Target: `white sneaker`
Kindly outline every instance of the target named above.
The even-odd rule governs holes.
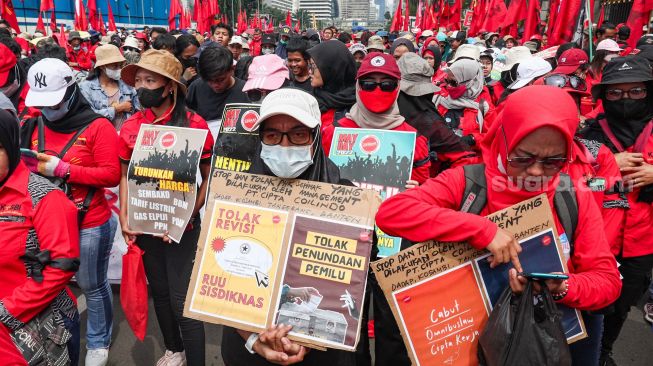
[[[179,352],[173,352],[166,349],[164,356],[157,361],[156,366],[185,366],[186,362],[185,351]]]
[[[89,349],[86,354],[85,363],[86,366],[105,366],[108,361],[109,350],[101,348],[99,349]]]

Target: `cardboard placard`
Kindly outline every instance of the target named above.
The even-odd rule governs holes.
[[[144,124],[140,128],[130,162],[128,170],[128,218],[131,229],[137,232],[158,235],[168,232],[168,236],[176,242],[180,240],[193,212],[197,193],[197,179],[199,162],[208,130]]]
[[[498,280],[512,265],[501,266],[492,270],[486,269],[488,251],[476,249],[465,243],[445,243],[431,241],[417,244],[392,256],[372,263],[371,267],[391,307],[414,365],[463,365],[478,364],[477,353],[478,337],[496,300],[494,295],[507,287],[507,281]],[[525,272],[551,271],[568,272],[561,244],[557,234],[550,206],[545,195],[541,195],[494,213],[487,217],[500,227],[512,233],[522,246],[520,261]],[[570,342],[583,339],[586,335],[580,312],[558,304],[565,316],[563,326]],[[428,310],[438,312],[443,309],[445,315],[449,312],[451,316],[443,323],[433,320],[432,314],[409,304],[424,304]],[[457,293],[448,287],[465,289],[464,294]],[[430,334],[428,330],[437,325],[437,334]],[[473,319],[465,319],[464,311],[474,315]],[[456,324],[442,328],[438,327],[448,322]],[[474,274],[473,279],[469,274],[470,269]]]
[[[213,165],[213,169],[220,169],[241,172],[248,172],[256,152],[256,146],[260,143],[258,135],[258,129],[253,129],[254,125],[259,118],[260,104],[235,103],[225,104],[224,112],[220,124],[219,132],[215,139]]]
[[[395,131],[385,130],[337,127],[334,132],[329,157],[339,168],[341,177],[350,180],[359,187],[372,189],[378,192],[383,200],[405,190],[406,181],[409,180],[412,172],[413,160],[416,138],[415,132]],[[385,257],[397,253],[401,246],[401,238],[389,236],[376,227],[377,238],[378,256]]]
[[[273,177],[215,169],[212,173],[205,216],[184,311],[184,316],[254,332],[261,332],[278,321],[295,326],[289,338],[311,346],[354,350],[359,337],[360,321],[357,315],[363,307],[367,270],[372,243],[374,217],[380,203],[378,195],[372,190],[331,184],[298,180],[286,180]]]

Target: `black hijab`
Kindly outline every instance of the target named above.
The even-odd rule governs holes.
[[[76,84],[69,86],[63,99],[65,104],[72,97],[70,111],[64,117],[57,121],[49,121],[44,116],[40,117],[47,128],[58,133],[69,134],[75,132],[84,127],[90,124],[97,119],[103,117],[95,112],[91,107],[79,89]],[[37,126],[38,118],[31,118],[24,123],[20,130],[20,137],[24,148],[30,148],[29,143],[34,130]]]
[[[326,183],[351,185],[344,182],[340,177],[339,169],[326,155],[323,149],[321,139],[321,135],[318,130],[313,145],[314,149],[313,164],[296,179]],[[257,150],[250,169],[248,173],[265,175],[270,176],[275,176],[260,157],[261,147],[261,142],[257,146]],[[332,42],[336,44],[341,42]]]
[[[398,38],[393,41],[393,42],[391,46],[389,54],[394,56],[394,52],[397,47],[402,46],[402,45],[407,47],[410,53],[411,52],[415,52],[415,48],[413,42],[412,43],[409,39],[403,38]]]
[[[349,109],[356,101],[355,83],[357,68],[353,56],[342,42],[333,42],[327,41],[313,47],[307,51],[317,66],[324,83],[322,87],[314,89],[314,95],[318,101],[321,112],[325,112],[330,109],[334,109],[338,110]]]
[[[0,109],[0,146],[5,149],[9,159],[9,168],[7,177],[0,182],[1,187],[9,178],[12,175],[20,161],[19,132],[18,122],[15,116],[5,110]]]

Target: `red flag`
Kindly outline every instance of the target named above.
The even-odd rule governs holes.
[[[423,27],[423,4],[422,0],[419,0],[418,5],[416,10],[415,27],[419,28],[423,31],[422,25]]]
[[[117,29],[115,21],[110,3],[110,0],[107,0],[108,18],[108,30],[116,33]]]
[[[581,6],[581,0],[566,0],[561,2],[555,21],[553,28],[548,39],[548,45],[551,46],[558,45],[565,42],[570,41],[574,33],[577,19],[578,18]]]
[[[88,31],[88,20],[86,14],[86,10],[82,0],[75,0],[75,8],[74,21],[75,29],[77,30]]]
[[[476,35],[481,28],[481,26],[484,21],[488,11],[488,3],[484,0],[475,0],[471,3],[470,8],[472,15],[471,23],[469,26],[467,33],[469,36]]]
[[[449,24],[450,29],[455,30],[460,30],[461,28],[462,3],[462,0],[457,0],[454,4],[450,11]]]
[[[88,0],[87,2],[88,14],[88,19],[89,23],[94,30],[99,30],[101,21],[98,17],[98,11],[96,3],[96,0]]]
[[[404,19],[402,25],[402,30],[404,31],[408,31],[410,26],[409,9],[409,1],[407,0],[405,2]]]
[[[285,21],[287,26],[292,27],[292,20],[290,10],[288,10],[287,13],[286,17],[286,21]]]
[[[398,5],[397,3],[397,8],[393,16],[393,17],[390,28],[390,32],[393,32],[401,30],[402,24],[402,16],[401,11],[402,0],[399,0]]]
[[[179,1],[180,0],[170,0],[170,7],[169,11],[168,16],[169,29],[172,30],[177,28],[177,26],[176,19],[177,15],[181,15],[183,10]]]
[[[528,41],[533,35],[537,34],[537,27],[540,22],[540,12],[541,10],[539,0],[529,0],[527,12],[527,16],[524,25],[523,41]]]
[[[497,32],[501,26],[502,21],[507,15],[508,11],[505,4],[503,0],[489,0],[487,14],[481,26],[484,29],[490,32]]]
[[[69,48],[69,46],[67,42],[65,31],[65,27],[63,24],[60,29],[60,32],[57,40],[60,46],[65,49],[68,50]]]
[[[599,29],[604,21],[605,12],[605,8],[603,4],[601,4],[601,8],[599,17],[597,23],[597,27],[598,25]]]
[[[549,12],[547,28],[547,32],[546,32],[548,39],[548,45],[551,45],[551,40],[553,29],[555,26],[557,16],[561,0],[551,0],[551,3],[549,5]]]
[[[102,16],[101,9],[98,9],[99,28],[98,30],[102,35],[106,35],[106,30],[104,21]]]
[[[637,42],[641,37],[643,33],[642,29],[647,23],[649,19],[651,10],[653,12],[653,1],[649,0],[634,0],[630,13],[626,23],[631,28],[631,33],[628,42],[629,46],[635,48]]]
[[[21,33],[19,26],[16,15],[12,0],[4,0],[4,2],[0,1],[1,8],[0,9],[0,17],[8,22],[11,27],[18,33]]]
[[[57,30],[57,24],[56,20],[55,9],[53,8],[50,12],[50,22],[49,26],[51,30],[52,34],[54,34]]]
[[[42,12],[40,10],[39,13],[36,26],[36,30],[40,31],[44,34],[46,34],[45,29],[45,27],[42,16]]]
[[[526,19],[526,5],[525,0],[513,0],[508,7],[506,17],[502,25],[501,24],[502,29],[501,34],[504,35],[510,34],[514,37],[517,37],[517,23],[522,20]]]
[[[296,33],[300,33],[301,29],[301,24],[300,26],[301,19],[298,19],[295,25],[294,29]]]
[[[40,11],[43,12],[54,8],[54,0],[41,0],[40,5]]]

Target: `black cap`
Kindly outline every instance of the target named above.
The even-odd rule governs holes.
[[[645,35],[641,37],[638,41],[636,45],[637,47],[638,48],[643,45],[653,45],[653,34],[645,34]]]
[[[597,100],[601,97],[604,86],[614,84],[636,82],[649,82],[653,81],[653,71],[648,60],[638,55],[627,55],[629,56],[615,58],[608,62],[603,70],[601,82],[592,87],[592,96]]]
[[[639,53],[636,55],[644,58],[647,59],[652,66],[653,68],[653,44],[649,45],[644,45],[639,47]]]
[[[268,33],[261,35],[261,45],[267,44],[276,45],[276,37],[272,34],[266,34]]]
[[[291,28],[288,26],[282,26],[280,29],[280,34],[283,35],[290,35],[292,32]]]

